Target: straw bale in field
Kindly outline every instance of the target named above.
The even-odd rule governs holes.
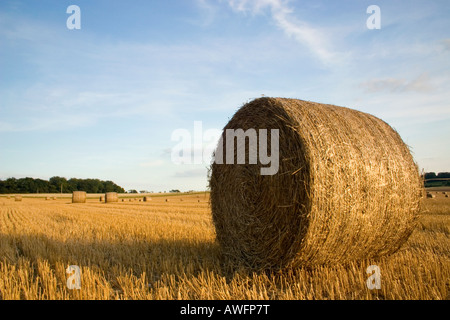
[[[419,210],[419,202],[423,187],[418,170],[409,149],[395,130],[386,123],[372,115],[347,108],[293,99],[277,98],[259,98],[248,103],[240,108],[224,128],[223,141],[226,146],[226,129],[256,129],[267,129],[267,153],[271,154],[271,129],[279,129],[279,171],[272,175],[261,175],[261,169],[270,166],[260,162],[249,164],[249,147],[245,148],[246,164],[212,163],[209,182],[211,208],[217,239],[224,255],[237,259],[252,268],[277,268],[339,263],[382,256],[396,252],[412,233]],[[226,147],[221,152],[226,160]],[[237,147],[233,156],[237,158]]]

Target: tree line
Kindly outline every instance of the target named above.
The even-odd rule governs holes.
[[[450,186],[450,180],[444,180],[450,178],[450,172],[440,172],[437,174],[434,172],[428,172],[423,174],[423,176],[424,180],[433,179],[444,179],[441,181],[437,180],[437,181],[430,180],[424,182],[424,186],[427,187],[433,187]]]
[[[125,189],[110,181],[104,181],[97,179],[81,179],[73,178],[67,179],[63,177],[55,176],[48,180],[29,178],[30,177],[17,179],[15,178],[9,178],[5,180],[0,180],[0,194],[23,193],[70,193],[74,191],[85,191],[88,193],[100,193],[113,192],[124,193]]]
[[[435,179],[446,178],[450,178],[450,172],[440,172],[437,174],[434,172],[428,172],[424,174],[424,178],[427,179]]]

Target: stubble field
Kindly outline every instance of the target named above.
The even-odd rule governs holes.
[[[301,269],[256,273],[235,265],[221,256],[220,246],[216,243],[207,194],[154,197],[148,202],[127,199],[116,203],[100,203],[97,197],[90,199],[84,204],[72,204],[69,197],[52,200],[25,196],[20,203],[1,195],[0,200],[0,299],[371,299],[450,299],[450,200],[439,191],[436,198],[422,200],[422,209],[417,227],[406,244],[393,256],[341,265],[321,266],[311,269]],[[377,265],[381,273],[381,288],[369,290],[366,283],[369,276],[365,271],[369,265]],[[69,276],[66,272],[68,265],[77,265],[81,271],[81,289],[70,289],[67,284]]]

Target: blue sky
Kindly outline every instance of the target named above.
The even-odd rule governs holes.
[[[133,1],[74,0],[70,1],[19,1],[1,0],[0,5],[0,179],[28,176],[47,179],[52,176],[109,179],[128,189],[159,191],[174,189],[187,190],[204,190],[207,184],[206,175],[208,164],[176,165],[171,160],[171,149],[178,143],[171,140],[171,134],[180,127],[193,132],[194,121],[202,121],[203,129],[221,129],[242,104],[261,95],[295,98],[349,107],[373,114],[392,125],[411,148],[416,161],[426,171],[450,171],[450,36],[450,1],[362,1],[207,0]],[[69,30],[66,26],[67,6],[79,5],[81,12],[81,30]],[[368,6],[374,4],[381,8],[381,30],[369,30],[366,25]]]

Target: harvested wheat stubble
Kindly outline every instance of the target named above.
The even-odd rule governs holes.
[[[84,191],[73,191],[72,199],[72,203],[86,203],[86,192]]]
[[[111,203],[118,202],[118,194],[115,192],[109,192],[105,194],[105,202],[107,203]]]
[[[17,202],[21,202],[22,200],[22,196],[20,195],[15,195],[15,201]]]
[[[217,239],[224,254],[257,269],[293,267],[347,262],[390,254],[398,250],[411,234],[418,214],[422,188],[418,169],[409,150],[396,131],[383,121],[371,115],[347,108],[292,99],[276,98],[261,98],[249,102],[237,111],[224,129],[268,129],[279,129],[279,171],[274,175],[260,175],[260,168],[270,166],[259,164],[212,164],[209,183],[211,192],[210,200]],[[222,157],[226,160],[226,151],[224,147]],[[270,133],[267,144],[270,148]],[[248,163],[248,145],[246,157]]]

